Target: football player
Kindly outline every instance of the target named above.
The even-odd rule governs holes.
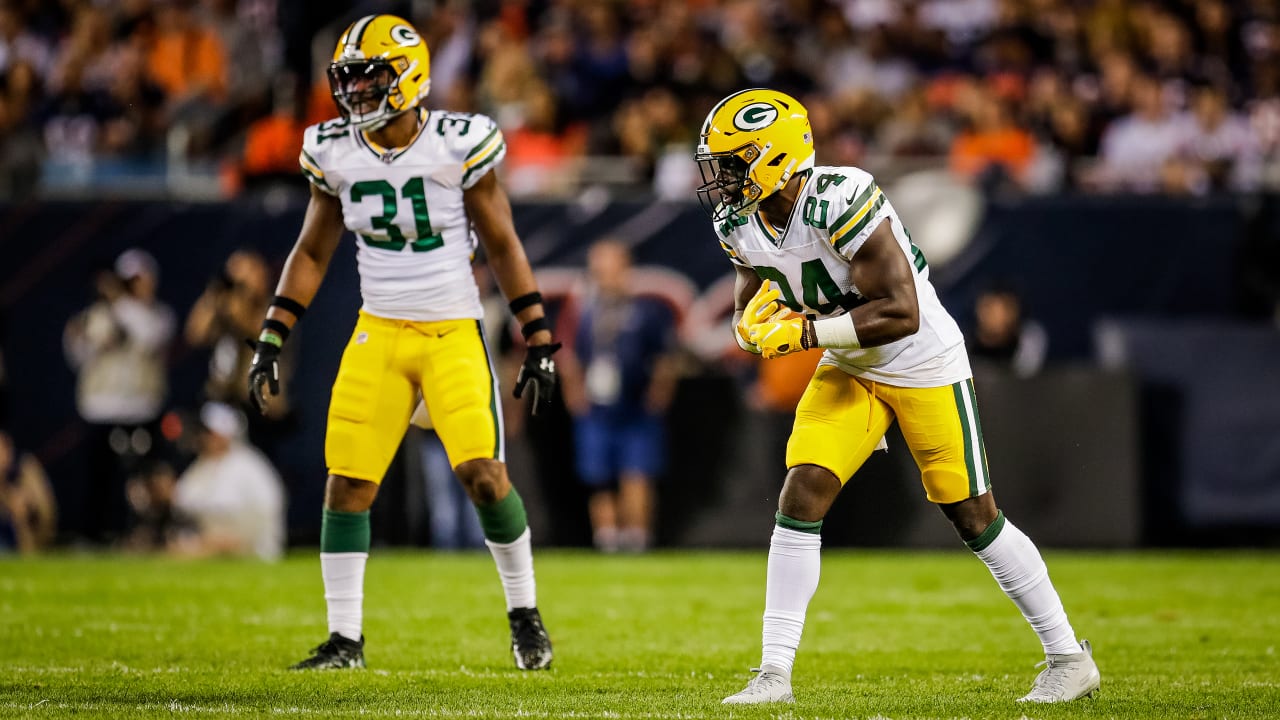
[[[822,520],[842,487],[878,446],[895,418],[920,470],[927,499],[937,504],[1031,625],[1043,645],[1047,664],[1023,702],[1063,702],[1089,695],[1099,687],[1099,673],[1087,641],[1078,641],[1035,545],[999,511],[992,495],[970,369],[961,333],[929,282],[929,264],[873,177],[857,167],[817,167],[807,110],[794,98],[772,90],[750,89],[723,98],[706,117],[696,154],[705,183],[697,192],[713,221],[713,230],[737,272],[735,334],[739,346],[767,360],[810,348],[827,348],[798,406],[786,453],[787,474],[780,496],[768,561],[761,667],[744,690],[723,700],[727,705],[793,701],[791,674],[807,608],[818,583]]]
[[[264,321],[248,379],[252,398],[261,410],[279,390],[277,362],[280,349],[314,297],[345,229],[354,232],[363,304],[334,382],[328,414],[325,450],[328,472],[321,533],[321,561],[330,636],[294,669],[363,667],[362,601],[364,572],[370,544],[369,510],[420,396],[457,474],[474,504],[504,588],[515,664],[526,671],[549,667],[553,650],[537,609],[530,537],[524,505],[506,475],[498,380],[481,331],[482,308],[470,265],[477,237],[529,345],[516,381],[515,397],[530,389],[535,409],[549,401],[556,376],[554,343],[530,267],[514,228],[509,202],[493,171],[506,154],[503,136],[493,120],[484,115],[431,111],[420,105],[430,89],[429,54],[423,39],[407,21],[388,14],[359,18],[341,35],[328,73],[332,93],[343,117],[307,128],[299,161],[312,191],[302,228]]]

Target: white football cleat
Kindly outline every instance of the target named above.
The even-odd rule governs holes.
[[[752,672],[759,673],[751,679],[745,689],[724,699],[721,704],[745,705],[773,703],[794,703],[790,680],[790,674],[775,666],[764,666],[760,668],[753,668]]]
[[[1018,701],[1033,703],[1062,703],[1093,695],[1100,688],[1100,673],[1092,655],[1091,644],[1086,640],[1080,640],[1081,652],[1070,654],[1047,655],[1045,660],[1036,667],[1045,666],[1036,679],[1030,692]]]

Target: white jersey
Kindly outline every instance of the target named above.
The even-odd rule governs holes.
[[[935,387],[953,384],[972,376],[961,333],[955,322],[942,306],[929,279],[929,268],[921,251],[911,241],[909,233],[870,174],[856,167],[816,167],[798,196],[786,229],[780,232],[768,224],[759,213],[714,224],[720,244],[735,264],[753,269],[762,279],[776,283],[788,308],[814,319],[843,315],[865,301],[851,281],[848,264],[875,228],[888,220],[901,249],[914,268],[920,320],[918,332],[880,347],[826,350],[822,363],[836,366],[850,374],[891,385],[905,387]]]
[[[419,110],[423,121],[418,134],[406,147],[388,151],[342,119],[311,126],[305,132],[300,162],[303,172],[317,188],[340,199],[346,227],[356,234],[363,310],[382,318],[422,321],[482,318],[482,308],[470,265],[476,242],[463,204],[463,193],[500,162],[506,151],[503,135],[492,119],[483,115]]]

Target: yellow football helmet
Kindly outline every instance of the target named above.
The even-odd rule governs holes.
[[[697,191],[701,203],[714,220],[751,215],[760,202],[782,188],[794,174],[813,168],[815,156],[811,130],[806,109],[794,98],[778,91],[758,88],[740,91],[721,100],[709,113],[703,125],[695,157],[699,164],[704,183]]]
[[[415,107],[430,92],[429,53],[425,43],[410,23],[394,15],[370,15],[361,18],[348,27],[340,37],[328,73],[332,94],[342,114],[356,127],[368,130],[379,128],[394,117]]]

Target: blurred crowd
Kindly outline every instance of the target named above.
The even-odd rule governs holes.
[[[420,27],[432,52],[432,106],[492,114],[508,136],[507,180],[514,194],[569,194],[586,184],[607,184],[684,199],[694,182],[691,150],[704,114],[721,96],[743,87],[770,86],[792,93],[808,105],[822,164],[861,164],[875,171],[927,162],[946,165],[960,177],[1035,191],[1073,190],[1195,193],[1280,187],[1280,6],[1271,0],[424,0],[344,2],[339,0],[5,0],[0,3],[0,197],[34,187],[40,173],[88,173],[127,166],[214,168],[226,193],[269,179],[295,175],[301,127],[335,115],[322,72],[342,27],[363,13],[395,11]]]

